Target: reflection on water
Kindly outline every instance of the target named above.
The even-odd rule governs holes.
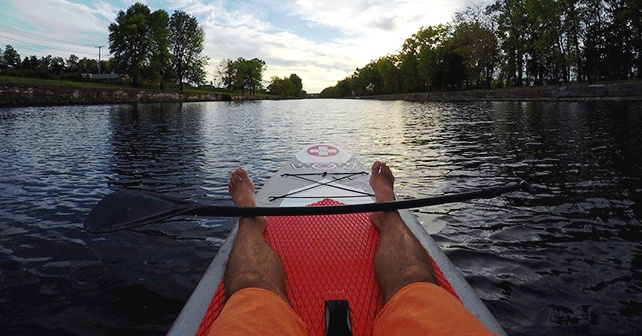
[[[180,218],[133,231],[100,235],[87,234],[81,229],[84,216],[102,196],[119,189],[144,189],[216,204],[229,204],[225,185],[229,172],[240,165],[248,169],[259,187],[298,149],[313,142],[331,141],[349,150],[367,164],[377,159],[387,160],[396,171],[400,197],[420,197],[501,184],[520,176],[535,185],[537,195],[518,193],[499,198],[421,209],[416,214],[464,275],[510,334],[640,333],[642,270],[640,219],[642,215],[642,123],[639,103],[501,103],[451,104],[330,100],[307,100],[278,102],[166,104],[0,109],[0,329],[10,334],[52,333],[86,334],[91,332],[161,334],[168,329],[233,224],[233,219]]]

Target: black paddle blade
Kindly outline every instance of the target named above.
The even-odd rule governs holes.
[[[156,222],[186,213],[194,208],[195,203],[176,199],[146,192],[125,190],[113,193],[102,199],[91,211],[85,220],[84,227],[88,232],[99,233],[113,232],[137,227]]]

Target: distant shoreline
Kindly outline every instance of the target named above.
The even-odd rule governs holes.
[[[610,83],[582,84],[528,87],[515,87],[498,89],[463,91],[448,91],[382,95],[366,96],[358,97],[361,99],[384,100],[425,101],[446,102],[485,101],[642,101],[642,81],[631,81],[633,82]]]
[[[189,92],[162,90],[156,90],[148,88],[114,87],[104,87],[78,86],[32,83],[9,83],[0,81],[0,107],[56,106],[65,105],[89,105],[112,104],[156,103],[169,102],[190,102],[223,101],[270,100],[283,99],[279,97],[266,95],[242,95],[238,93],[210,92]]]
[[[0,107],[45,106],[149,103],[172,102],[233,101],[282,99],[278,97],[266,96],[251,96],[217,92],[207,93],[200,93],[130,88],[126,87],[120,88],[78,87],[62,85],[19,83],[6,83],[0,82]],[[462,91],[450,91],[383,95],[355,97],[359,99],[380,100],[388,100],[452,102],[495,101],[642,101],[642,80],[633,82],[589,84],[579,84],[556,86],[526,87],[484,90]]]

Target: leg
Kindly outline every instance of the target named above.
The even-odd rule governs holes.
[[[257,287],[273,292],[283,299],[288,302],[285,289],[285,273],[281,262],[278,256],[266,242],[263,235],[267,227],[267,220],[262,217],[240,217],[239,222],[239,227],[236,239],[228,261],[225,277],[226,297],[228,298],[236,292],[244,288]],[[232,173],[228,186],[232,198],[237,206],[256,206],[254,195],[254,184],[245,171],[240,168]]]
[[[374,262],[375,274],[386,304],[400,289],[412,283],[423,282],[437,283],[432,265],[426,252],[419,242],[405,224],[397,211],[379,212],[370,214],[370,220],[379,232],[380,238],[375,255]],[[393,186],[394,182],[394,177],[389,167],[384,163],[378,161],[373,164],[370,180],[370,184],[375,194],[376,202],[385,202],[394,200]]]

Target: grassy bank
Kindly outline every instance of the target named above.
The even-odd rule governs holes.
[[[97,88],[102,89],[106,88],[117,89],[124,89],[125,87],[121,85],[111,83],[89,82],[81,82],[68,80],[46,79],[33,78],[15,77],[3,75],[0,75],[0,84],[29,85],[61,86],[69,87],[86,88]]]
[[[87,81],[77,81],[53,79],[26,78],[0,75],[0,106],[38,106],[61,105],[94,104],[110,104],[160,102],[216,101],[271,100],[283,99],[281,97],[264,94],[251,95],[241,92],[229,92],[225,90],[208,86],[200,88],[186,87],[184,91],[179,91],[176,87],[162,90],[157,86],[148,86],[132,87],[117,83],[106,83]]]

